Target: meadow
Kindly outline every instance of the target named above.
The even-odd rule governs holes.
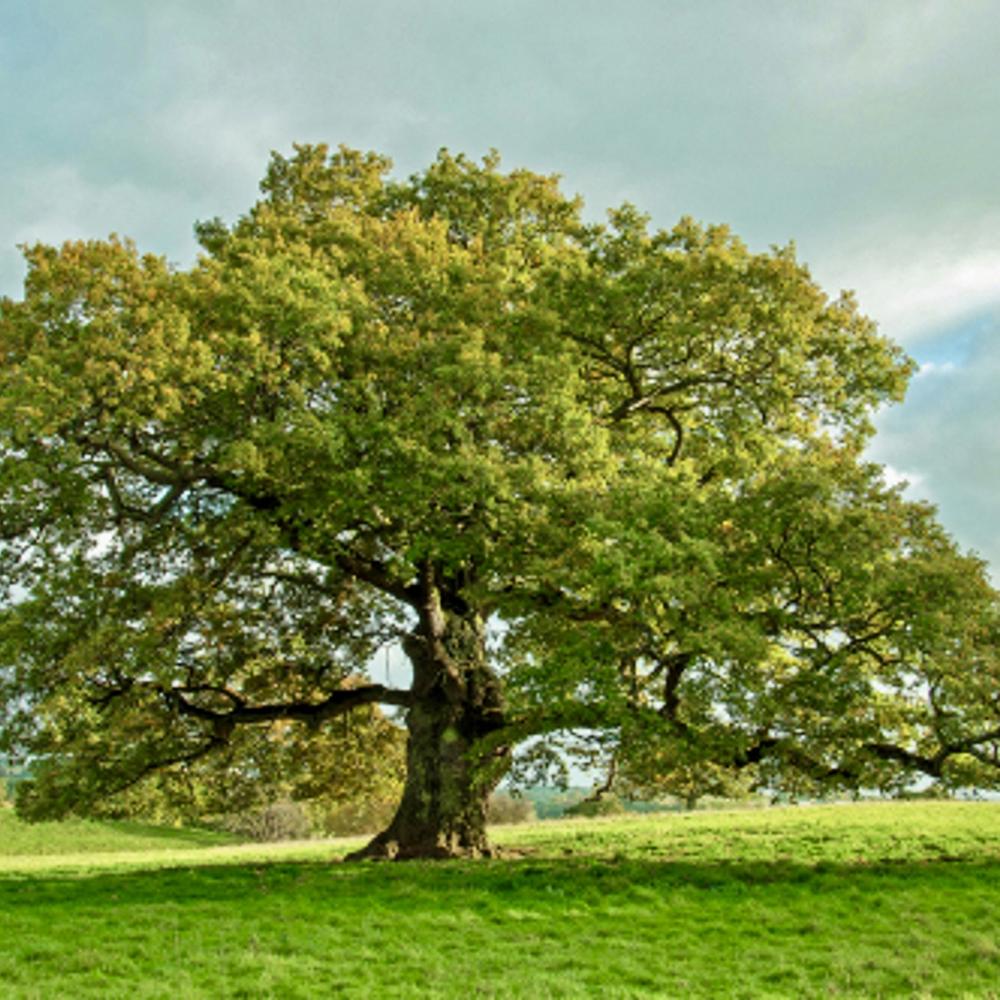
[[[821,806],[547,822],[494,830],[509,856],[491,861],[337,864],[357,840],[246,846],[212,833],[90,822],[25,826],[0,809],[0,998],[119,998],[524,997],[1000,997],[1000,803],[916,802]]]

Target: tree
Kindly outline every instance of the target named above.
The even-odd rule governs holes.
[[[945,781],[998,781],[997,602],[980,563],[958,553],[925,507],[908,503],[860,458],[874,408],[901,397],[912,365],[845,296],[828,299],[788,248],[753,254],[726,229],[683,221],[662,232],[628,204],[590,225],[554,179],[447,154],[403,182],[378,155],[306,145],[271,160],[257,204],[231,226],[216,220],[195,227],[204,252],[189,270],[175,268],[121,240],[28,247],[24,299],[0,306],[0,517],[6,606],[0,625],[4,746],[88,775],[51,796],[41,784],[23,794],[36,814],[84,808],[164,767],[188,765],[231,746],[241,729],[285,720],[315,728],[376,703],[406,711],[407,779],[396,816],[363,853],[397,857],[487,853],[485,803],[521,740],[581,727],[615,734],[623,760],[649,750],[753,771],[761,782],[891,783],[917,771]],[[413,669],[409,689],[352,679],[388,642],[400,643]]]

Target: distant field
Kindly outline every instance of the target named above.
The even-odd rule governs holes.
[[[0,998],[120,998],[525,997],[1000,997],[1000,803],[912,803],[831,806],[552,822],[494,831],[512,856],[489,862],[330,865],[355,841],[261,846],[235,845],[211,834],[112,824],[80,824],[26,828],[0,809]]]

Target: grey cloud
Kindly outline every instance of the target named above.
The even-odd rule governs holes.
[[[888,463],[895,469],[920,476],[910,493],[937,504],[943,521],[963,546],[974,549],[994,567],[1000,569],[1000,434],[998,430],[1000,371],[1000,313],[988,312],[978,317],[976,321],[924,345],[924,355],[937,361],[912,382],[905,405],[883,413],[878,422],[879,432],[869,452],[875,460]]]

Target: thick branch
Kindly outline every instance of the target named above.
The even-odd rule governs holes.
[[[100,475],[106,487],[117,520],[132,520],[145,522],[154,525],[161,521],[170,510],[184,494],[188,487],[187,482],[179,481],[169,486],[158,501],[150,508],[142,508],[131,505],[126,502],[119,488],[111,466],[107,465],[101,468]]]
[[[348,554],[339,554],[335,558],[337,564],[344,572],[419,610],[421,590],[418,586],[402,584],[393,579],[386,566],[377,560],[363,560]]]
[[[204,743],[189,751],[158,759],[142,766],[139,770],[101,792],[100,797],[109,797],[120,794],[136,785],[153,772],[181,764],[192,764],[214,752],[223,749],[227,743],[227,739],[214,731]]]
[[[862,748],[867,752],[880,759],[897,762],[933,777],[940,777],[945,760],[956,751],[949,747],[944,748],[932,758],[917,754],[892,744],[880,743],[865,743]]]
[[[211,722],[222,729],[231,731],[233,726],[282,720],[298,720],[315,724],[347,713],[363,705],[379,703],[407,707],[412,703],[409,692],[376,684],[334,691],[323,701],[314,703],[298,701],[251,706],[236,702],[230,710],[222,711],[207,708],[190,701],[187,696],[195,692],[187,687],[178,687],[162,690],[163,695],[181,714]],[[221,690],[215,693],[223,694],[233,702],[232,694]]]
[[[694,658],[694,654],[690,652],[680,652],[665,658],[661,665],[666,669],[664,681],[664,703],[659,713],[669,720],[678,731],[685,733],[689,731],[689,727],[678,716],[680,701],[678,690],[683,674]]]

